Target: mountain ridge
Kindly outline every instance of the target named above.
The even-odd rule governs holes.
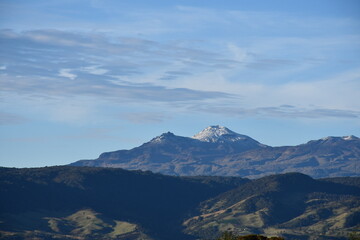
[[[103,153],[96,160],[82,160],[69,164],[75,166],[118,167],[131,170],[148,170],[165,174],[189,176],[202,175],[237,176],[256,178],[272,174],[298,171],[316,178],[347,176],[359,176],[359,171],[357,164],[360,158],[360,139],[353,135],[341,137],[328,137],[316,140],[312,140],[300,145],[275,147],[265,145],[245,135],[239,134],[219,125],[208,127],[191,137],[178,136],[170,132],[164,133],[158,136],[136,148]]]
[[[301,173],[287,173],[278,175],[273,175],[257,179],[205,201],[200,204],[200,214],[186,220],[183,224],[186,228],[185,232],[199,235],[206,239],[222,229],[226,229],[240,235],[244,235],[252,233],[282,236],[286,239],[335,239],[339,236],[339,232],[347,229],[351,232],[359,227],[360,195],[360,186],[358,181],[352,182],[348,179],[354,180],[359,178],[338,178],[317,180]],[[304,232],[307,237],[303,236]]]
[[[239,178],[213,177],[189,177],[183,178],[140,171],[130,171],[117,168],[97,168],[83,167],[58,166],[54,167],[17,169],[13,168],[0,168],[0,230],[0,239],[7,239],[138,239],[138,238],[125,238],[98,236],[98,234],[111,234],[110,227],[115,229],[119,221],[137,228],[136,236],[140,236],[138,240],[147,238],[140,238],[144,234],[149,235],[157,239],[173,239],[184,240],[190,238],[181,233],[181,221],[188,216],[200,202],[245,183],[250,180]],[[40,238],[35,231],[27,238],[21,236],[29,230],[38,230],[38,227],[42,229]],[[3,231],[21,235],[17,238],[3,238]],[[84,216],[78,211],[82,211],[87,217],[79,223],[85,227],[78,226],[74,219]],[[101,215],[112,220],[103,222]],[[60,238],[51,238],[46,236],[55,236],[61,234]],[[68,234],[68,228],[73,229],[72,233]],[[94,219],[94,215],[98,215],[98,219]]]

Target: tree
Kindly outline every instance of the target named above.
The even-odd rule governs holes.
[[[252,235],[238,236],[236,235],[231,232],[225,232],[216,240],[284,240],[284,238],[278,237],[271,237],[269,238],[261,235],[251,234]],[[350,239],[353,240],[360,240],[360,239]]]
[[[353,232],[349,234],[349,240],[360,240],[360,233],[358,232]]]

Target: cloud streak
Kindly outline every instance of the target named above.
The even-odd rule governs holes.
[[[316,107],[308,108],[297,107],[289,105],[285,105],[273,107],[244,108],[240,107],[228,106],[218,106],[214,107],[213,105],[204,105],[200,106],[193,106],[192,110],[209,113],[222,115],[227,116],[232,116],[240,118],[256,117],[261,118],[278,118],[297,119],[301,118],[310,119],[320,119],[333,118],[356,119],[360,118],[360,111],[345,110],[339,109],[329,109]]]
[[[225,98],[231,95],[216,91],[201,91],[184,88],[175,88],[159,85],[158,81],[162,75],[169,76],[185,76],[184,72],[189,72],[193,67],[190,62],[197,62],[202,65],[202,69],[208,69],[221,62],[221,55],[195,49],[181,48],[142,39],[122,38],[111,41],[107,38],[98,34],[71,33],[54,30],[39,30],[18,33],[10,30],[3,30],[0,34],[0,40],[5,50],[2,57],[8,66],[5,70],[6,74],[1,81],[2,91],[25,93],[35,93],[52,96],[62,96],[82,94],[124,99],[158,101],[187,101],[211,98]],[[172,70],[172,62],[180,62],[185,70],[181,72]],[[149,74],[154,76],[149,79]]]
[[[124,105],[128,103],[182,105],[184,109],[191,109],[193,105],[201,105],[211,102],[214,113],[225,114],[225,110],[239,112],[246,116],[253,116],[318,118],[322,116],[353,118],[360,111],[360,107],[356,100],[356,93],[359,89],[358,76],[353,77],[345,76],[349,81],[331,79],[335,74],[340,75],[349,71],[358,72],[359,63],[351,54],[359,53],[360,49],[357,44],[359,37],[353,30],[354,26],[358,26],[358,21],[320,17],[302,18],[284,13],[272,12],[240,11],[229,9],[217,9],[183,6],[172,7],[171,12],[153,9],[142,9],[141,13],[137,11],[126,11],[119,8],[100,7],[95,4],[92,8],[106,12],[120,20],[117,26],[111,26],[112,35],[103,25],[96,31],[61,30],[54,28],[27,31],[4,29],[0,32],[0,41],[2,48],[0,55],[0,87],[2,92],[49,97],[89,96],[102,100],[106,99],[114,105]],[[279,106],[290,105],[297,106],[290,110]],[[331,25],[337,29],[335,34],[326,26]],[[84,29],[80,22],[72,29]],[[127,120],[136,121],[136,116],[129,116]],[[212,112],[203,109],[199,107],[199,111]],[[233,104],[239,108],[233,109]]]
[[[165,121],[166,120],[170,119],[168,116],[162,113],[158,112],[134,112],[132,113],[125,113],[120,115],[120,118],[137,124],[146,124],[161,123]]]
[[[0,112],[0,125],[13,125],[22,124],[27,122],[30,121],[26,118],[17,114],[10,113],[6,112]]]

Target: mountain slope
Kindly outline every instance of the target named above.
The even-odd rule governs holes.
[[[220,168],[216,175],[225,175],[244,176],[252,178],[257,178],[271,174],[291,172],[300,172],[316,178],[350,176],[359,176],[360,172],[360,139],[353,136],[351,137],[328,137],[323,139],[311,141],[307,143],[296,146],[274,147],[252,150],[237,154],[233,154],[225,157],[221,162],[221,166],[225,166],[225,168]]]
[[[301,172],[316,178],[346,176],[359,176],[360,144],[360,139],[354,136],[342,137],[330,137],[295,146],[274,147],[266,146],[247,136],[236,133],[224,127],[218,126],[210,126],[192,137],[181,137],[169,132],[165,133],[138,147],[132,149],[104,153],[94,160],[81,160],[69,165],[77,166],[118,167],[132,170],[141,169],[171,175],[183,175],[187,176],[202,175],[237,176],[256,178],[271,174],[291,172]]]
[[[33,239],[40,236],[46,239],[53,239],[49,237],[63,236],[70,239],[78,237],[82,239],[97,239],[97,235],[107,236],[111,239],[119,239],[130,234],[133,239],[153,238],[158,239],[188,239],[189,237],[181,233],[181,221],[202,201],[249,181],[241,178],[205,177],[179,178],[146,172],[107,168],[69,167],[48,167],[44,168],[24,169],[0,168],[0,229],[4,238],[6,234],[10,237],[15,234],[20,239],[27,237]]]
[[[217,126],[213,126],[208,128],[192,138],[177,136],[170,132],[165,133],[138,147],[130,150],[123,150],[105,153],[101,154],[97,160],[81,160],[70,165],[75,166],[89,166],[112,167],[118,167],[133,170],[139,169],[144,170],[149,170],[171,175],[216,175],[211,173],[217,168],[212,163],[214,160],[221,159],[228,154],[233,154],[243,152],[247,150],[266,147],[247,136],[236,134],[229,134],[233,132],[225,128]],[[204,138],[199,137],[199,134],[203,134],[207,130],[209,134]],[[215,131],[220,129],[224,130],[220,133]],[[211,138],[211,130],[214,135]]]
[[[91,209],[82,209],[74,212],[68,211],[36,211],[21,213],[2,214],[1,218],[4,222],[0,228],[8,230],[6,231],[0,231],[0,238],[3,239],[19,240],[26,239],[71,239],[107,239],[130,240],[142,239],[145,240],[152,240],[152,238],[145,234],[141,228],[136,224],[124,221],[115,220],[95,211]],[[15,225],[17,229],[13,229]]]
[[[308,176],[297,173],[274,175],[254,180],[249,180],[232,177],[175,177],[139,171],[127,171],[122,169],[78,167],[49,167],[30,169],[0,168],[0,239],[82,239],[165,240],[169,239],[190,240],[205,237],[214,238],[223,231],[230,230],[240,234],[257,233],[270,236],[282,235],[288,239],[311,239],[310,236],[324,235],[323,239],[342,239],[349,232],[360,227],[360,178],[349,177],[315,180]]]
[[[297,173],[289,173],[281,175],[275,175],[255,180],[200,204],[200,214],[189,219],[184,222],[187,233],[206,238],[223,231],[229,230],[241,235],[252,233],[283,236],[287,239],[312,239],[311,236],[317,239],[339,239],[346,237],[348,233],[360,228],[360,186],[358,182],[360,178],[350,178],[343,180],[333,179],[315,180],[305,175]]]

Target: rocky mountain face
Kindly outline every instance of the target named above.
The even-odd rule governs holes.
[[[192,176],[198,175],[237,176],[252,178],[257,178],[271,174],[291,172],[300,172],[316,178],[327,177],[352,176],[358,176],[360,172],[360,139],[354,136],[340,137],[329,137],[296,146],[272,147],[264,145],[247,136],[236,133],[224,127],[218,126],[211,126],[192,137],[183,137],[177,136],[170,132],[165,133],[138,147],[128,150],[122,150],[104,153],[94,160],[80,160],[69,165],[76,166],[109,167],[117,167],[131,170],[140,169],[171,175]]]
[[[247,136],[236,133],[224,127],[218,126],[210,126],[192,137],[181,137],[169,132],[165,133],[138,147],[128,150],[122,150],[104,153],[94,160],[81,160],[69,165],[73,166],[116,167],[133,170],[138,169],[151,171],[171,175],[181,175],[186,176],[203,175],[236,176],[256,178],[271,174],[291,172],[300,172],[316,178],[343,176],[358,176],[360,172],[360,139],[354,136],[340,137],[329,137],[296,146],[273,147],[264,145]]]

